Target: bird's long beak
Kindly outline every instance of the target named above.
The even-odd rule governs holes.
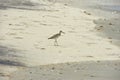
[[[64,34],[65,34],[65,32],[61,32]]]

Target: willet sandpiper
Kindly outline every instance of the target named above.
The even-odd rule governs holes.
[[[58,46],[58,44],[57,40],[61,35],[61,33],[65,33],[61,30],[60,29],[59,33],[55,34],[47,39],[54,39],[55,40],[54,45],[54,46]]]

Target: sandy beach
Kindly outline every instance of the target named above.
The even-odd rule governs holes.
[[[21,2],[17,0],[13,3],[8,0],[10,2],[0,0],[0,39],[0,80],[119,80],[120,68],[120,29],[120,12],[118,8],[111,8],[110,6],[116,5],[119,6],[118,0],[113,1],[113,0],[110,1],[106,0],[106,2],[103,0],[102,1],[98,0],[89,1],[87,0],[65,0],[67,1],[59,0],[51,2],[46,0],[46,2],[42,1],[38,4],[37,0],[31,0],[31,2]],[[54,46],[54,40],[48,40],[49,37],[54,34],[59,32],[61,30],[65,32],[58,40],[59,46]],[[106,4],[104,3],[109,2]]]

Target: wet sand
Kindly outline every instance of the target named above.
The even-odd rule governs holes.
[[[37,67],[33,67],[22,70],[21,70],[18,72],[13,73],[11,77],[10,76],[10,80],[119,80],[120,78],[120,61],[89,61],[85,62],[78,62],[58,64],[45,65]]]

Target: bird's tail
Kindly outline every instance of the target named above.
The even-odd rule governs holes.
[[[52,38],[47,38],[50,39]]]
[[[52,37],[47,38],[49,39],[53,39],[53,35]]]

